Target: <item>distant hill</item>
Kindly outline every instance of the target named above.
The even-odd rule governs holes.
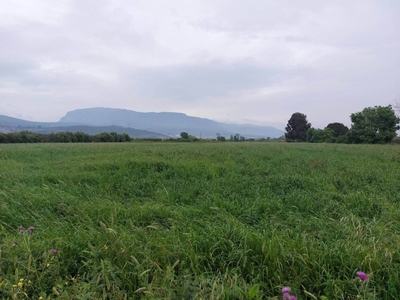
[[[36,127],[43,126],[48,127],[53,126],[51,125],[55,123],[37,122],[28,121],[11,117],[3,115],[0,115],[0,127]]]
[[[122,109],[104,108],[95,108],[79,109],[68,112],[65,116],[60,119],[60,123],[77,123],[95,126],[109,126],[113,125],[139,129],[155,132],[170,136],[177,136],[183,131],[187,132],[198,137],[216,137],[217,133],[226,136],[238,133],[248,138],[265,138],[269,137],[274,138],[282,136],[284,131],[268,126],[245,125],[220,123],[206,118],[192,117],[182,113],[161,112],[161,113],[150,112],[146,113]]]
[[[260,126],[249,124],[233,124],[219,123],[225,130],[236,133],[240,133],[242,135],[246,137],[266,137],[276,138],[281,137],[284,133],[285,132],[281,130],[273,127],[267,126]],[[266,132],[269,134],[266,136]]]
[[[230,124],[218,122],[209,119],[189,116],[183,113],[165,112],[158,113],[152,112],[145,113],[122,109],[102,108],[89,108],[85,109],[79,109],[69,112],[57,122],[36,122],[23,120],[2,115],[0,115],[0,132],[13,132],[25,130],[45,133],[65,131],[81,131],[90,134],[96,134],[102,132],[108,132],[127,133],[133,138],[164,138],[169,136],[176,137],[183,131],[187,132],[191,135],[204,138],[215,138],[219,134],[228,138],[230,136],[238,133],[247,138],[277,138],[284,134],[283,130],[268,126],[259,126],[248,124]]]
[[[29,130],[40,133],[49,133],[66,132],[64,131],[73,132],[83,132],[88,134],[93,135],[104,132],[115,132],[119,134],[126,133],[132,138],[166,138],[168,137],[162,134],[149,131],[123,127],[119,126],[95,126],[79,125],[74,126],[52,127],[48,127],[34,128]]]
[[[54,133],[66,131],[73,132],[78,132],[80,131],[92,135],[104,132],[115,132],[120,134],[124,133],[128,134],[132,138],[166,138],[167,136],[159,133],[143,130],[118,126],[99,126],[79,125],[75,125],[81,123],[47,122],[35,122],[23,120],[2,115],[0,115],[0,132],[6,133],[24,131],[29,131],[41,133]]]

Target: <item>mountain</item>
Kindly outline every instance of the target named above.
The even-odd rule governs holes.
[[[245,125],[220,123],[209,119],[189,116],[183,113],[165,112],[158,113],[152,112],[145,113],[122,109],[106,108],[97,107],[97,108],[78,109],[70,112],[60,119],[60,123],[76,123],[94,126],[109,126],[113,125],[139,129],[156,132],[170,136],[177,136],[184,131],[192,135],[199,137],[216,137],[217,132],[223,136],[228,136],[238,133],[248,138],[264,138],[269,137],[273,138],[282,136],[284,131],[268,126]]]
[[[1,115],[0,116],[0,127],[36,127],[43,126],[48,127],[53,126],[51,125],[55,123],[36,122],[28,121],[15,118],[7,116]]]
[[[120,134],[124,133],[128,134],[132,138],[167,138],[167,136],[162,134],[144,130],[140,130],[118,126],[96,126],[78,125],[73,126],[48,127],[35,128],[30,130],[35,132],[47,134],[48,133],[53,133],[69,131],[70,132],[83,132],[87,134],[93,135],[98,134],[104,132],[114,132]]]
[[[69,131],[70,132],[82,132],[93,135],[103,132],[115,132],[120,134],[124,133],[128,134],[132,138],[167,138],[167,136],[159,133],[143,130],[118,126],[99,126],[79,125],[82,123],[66,122],[35,122],[23,120],[2,115],[0,115],[0,132],[6,133],[24,131],[29,131],[47,134],[48,133],[53,133]]]
[[[220,123],[222,127],[228,131],[236,133],[240,133],[242,135],[246,137],[268,137],[274,138],[281,137],[284,133],[285,132],[281,130],[273,127],[267,126],[260,126],[249,124],[234,124]],[[266,136],[266,132],[268,132],[268,135]]]
[[[209,119],[189,116],[183,113],[167,112],[156,113],[152,112],[145,113],[122,109],[102,108],[89,108],[85,109],[79,109],[69,112],[57,122],[35,122],[23,120],[2,115],[0,115],[0,132],[13,132],[26,130],[45,133],[65,131],[69,131],[73,132],[80,131],[90,134],[95,134],[101,132],[108,132],[127,133],[133,138],[164,138],[170,136],[175,137],[179,136],[181,132],[185,131],[192,135],[203,138],[215,138],[219,134],[228,138],[230,135],[239,134],[247,138],[276,138],[282,136],[284,132],[276,128],[268,126],[259,126],[248,124],[230,124],[218,122]]]

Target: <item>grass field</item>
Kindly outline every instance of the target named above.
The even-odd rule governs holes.
[[[281,288],[289,285],[298,299],[400,299],[400,150],[398,146],[362,145],[260,143],[137,143],[116,144],[46,144],[0,145],[0,299],[273,299],[282,299]],[[370,275],[367,281],[357,280],[356,271],[362,271]]]

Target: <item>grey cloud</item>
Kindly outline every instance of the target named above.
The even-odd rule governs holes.
[[[258,66],[241,64],[235,65],[223,65],[216,64],[212,65],[176,66],[169,67],[141,70],[134,76],[135,85],[139,93],[143,93],[152,97],[157,97],[161,96],[173,98],[180,101],[191,101],[198,100],[204,97],[212,96],[225,95],[238,90],[253,89],[269,85],[275,82],[279,71]]]
[[[10,113],[45,119],[49,110],[59,118],[71,109],[95,106],[118,107],[142,111],[173,110],[231,122],[251,120],[260,123],[286,123],[291,112],[299,110],[307,114],[314,126],[324,126],[327,121],[347,121],[351,112],[361,110],[364,106],[386,105],[399,95],[400,69],[400,40],[398,36],[400,6],[397,0],[370,1],[354,0],[321,1],[317,0],[297,1],[293,0],[271,1],[252,0],[246,1],[177,0],[173,2],[149,1],[68,0],[52,3],[42,0],[22,6],[11,0],[6,0],[7,6],[0,7],[0,98],[1,108]]]

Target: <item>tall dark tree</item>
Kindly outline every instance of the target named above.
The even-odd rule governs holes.
[[[307,140],[307,132],[311,125],[307,120],[307,116],[306,115],[299,112],[295,112],[297,113],[292,114],[291,118],[288,121],[287,127],[285,128],[286,132],[285,134],[285,138],[287,142],[303,142]]]
[[[349,128],[343,124],[342,123],[334,122],[336,123],[331,123],[326,126],[327,129],[331,129],[333,132],[333,137],[337,138],[338,137],[346,134],[349,130]]]
[[[400,129],[399,124],[400,120],[396,115],[391,105],[386,106],[376,106],[372,108],[370,107],[366,108],[361,112],[354,113],[350,116],[353,123],[350,130],[346,135],[350,143],[370,143],[374,144],[379,143],[389,143],[396,135],[396,130]]]
[[[189,134],[186,132],[181,132],[180,135],[181,139],[185,139],[185,140],[189,139]]]

